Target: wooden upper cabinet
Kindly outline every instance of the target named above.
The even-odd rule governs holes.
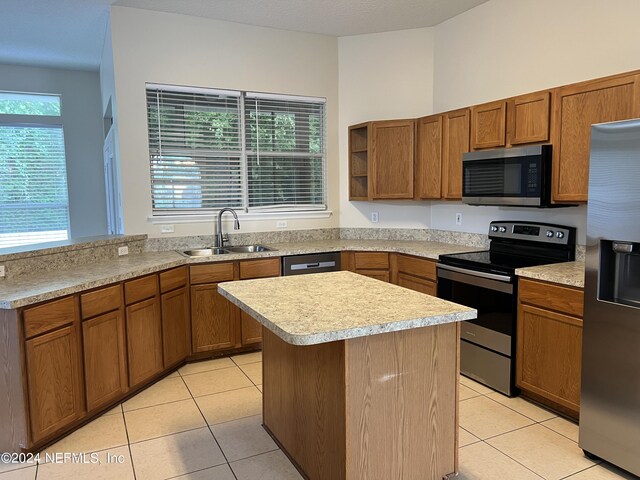
[[[415,120],[393,120],[389,121],[371,122],[371,155],[369,161],[371,162],[370,181],[371,191],[369,196],[373,199],[412,199],[414,195],[414,161],[415,139]]]
[[[462,154],[469,151],[470,123],[470,113],[468,108],[467,108],[443,114],[443,145],[442,168],[442,198],[459,200],[462,196]]]
[[[541,91],[512,98],[507,101],[507,145],[518,145],[535,143],[548,142],[550,137],[550,121],[551,91]]]
[[[370,123],[349,126],[349,200],[368,200],[369,194],[369,153],[370,147],[369,137]]]
[[[586,202],[588,197],[588,185],[590,142],[590,132],[592,124],[630,119],[640,116],[640,75],[622,75],[561,87],[555,91],[554,108],[555,126],[552,139],[554,147],[553,156],[553,200],[557,202]]]
[[[475,150],[479,149],[501,147],[505,146],[506,140],[506,101],[502,100],[471,107],[471,148]]]
[[[437,199],[441,198],[441,182],[442,160],[443,134],[443,119],[442,115],[434,115],[418,119],[417,126],[416,167],[415,197],[419,199]]]

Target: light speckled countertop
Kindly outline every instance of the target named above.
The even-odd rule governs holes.
[[[472,319],[478,315],[476,310],[391,284],[346,271],[229,282],[218,284],[218,292],[245,311],[285,341],[295,345],[309,345]]]
[[[584,277],[585,265],[584,261],[574,261],[526,268],[516,269],[516,274],[521,277],[534,279],[571,286],[582,288],[584,287]]]

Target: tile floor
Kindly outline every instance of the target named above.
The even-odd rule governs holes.
[[[257,352],[238,356],[189,364],[45,450],[38,465],[0,465],[0,480],[67,479],[84,479],[151,480],[155,479],[226,480],[285,480],[302,478],[261,426],[261,353]],[[609,466],[599,465],[585,458],[577,444],[578,429],[576,425],[520,398],[509,399],[462,376],[460,390],[460,480],[491,479],[523,480],[536,479],[613,480],[634,478]],[[85,453],[84,462],[47,462],[44,453],[54,454],[63,452]]]

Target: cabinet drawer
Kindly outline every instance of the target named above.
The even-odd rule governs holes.
[[[234,279],[234,268],[233,263],[229,262],[230,263],[219,263],[200,265],[195,265],[190,267],[190,278],[191,284],[214,283],[226,281],[230,281]]]
[[[83,319],[92,317],[120,308],[122,304],[122,297],[120,285],[115,285],[100,289],[84,294],[80,295],[81,307],[81,314]]]
[[[25,332],[25,337],[30,338],[36,335],[50,331],[73,322],[77,316],[76,302],[74,297],[68,297],[54,301],[35,307],[25,309],[23,313]]]
[[[280,258],[273,258],[269,259],[255,260],[244,261],[240,262],[240,279],[275,277],[280,275]]]
[[[436,261],[405,255],[398,255],[397,258],[398,271],[404,273],[424,278],[435,281],[436,279]]]
[[[354,257],[354,266],[356,270],[361,269],[389,269],[389,257],[388,253],[376,252],[355,252]]]
[[[403,287],[423,293],[433,296],[437,296],[437,283],[417,277],[409,275],[403,273],[399,273],[398,278],[398,285]]]
[[[128,305],[156,296],[158,288],[156,275],[150,275],[125,282],[124,287],[126,305]]]
[[[186,285],[188,281],[188,275],[187,266],[175,268],[161,273],[159,274],[160,281],[160,288],[162,294],[166,292]]]
[[[524,279],[520,279],[519,284],[519,302],[538,306],[548,310],[552,310],[583,318],[584,294],[582,290],[570,288],[558,285],[547,284]]]

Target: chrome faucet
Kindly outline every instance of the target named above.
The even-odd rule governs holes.
[[[230,212],[233,216],[235,220],[234,223],[234,230],[239,230],[240,226],[238,218],[236,213],[234,209],[228,207],[220,209],[217,216],[217,227],[216,236],[215,247],[222,248],[224,247],[224,242],[228,240],[228,236],[226,239],[222,232],[222,215],[226,212]]]

